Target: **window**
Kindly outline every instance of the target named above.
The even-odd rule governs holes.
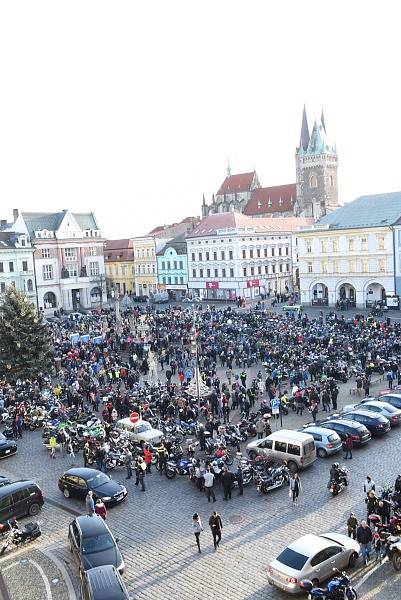
[[[167,282],[167,277],[165,276],[163,276],[163,283],[166,284]]]
[[[265,274],[268,274],[269,270],[268,272],[268,265],[265,265]]]
[[[9,270],[10,272],[14,272],[14,262],[10,261],[9,264]]]
[[[202,278],[203,278],[204,274],[203,270],[201,267],[199,270],[199,277]]]
[[[276,269],[275,265],[272,265],[272,273],[275,274],[276,273]]]
[[[284,454],[287,450],[287,443],[285,442],[280,441],[276,440],[275,443],[275,451],[282,452],[284,452]]]
[[[234,278],[234,269],[232,268],[230,268],[230,278]]]
[[[268,255],[268,249],[266,248],[264,248],[264,257],[267,257]]]
[[[363,273],[365,273],[369,272],[369,263],[367,259],[363,259],[361,262],[361,269]]]
[[[177,270],[177,261],[175,261],[177,260],[173,261],[173,266],[174,270]]]
[[[287,453],[297,456],[300,456],[300,446],[301,445],[288,443]]]
[[[310,176],[309,183],[309,187],[312,188],[316,188],[318,187],[317,178],[315,174],[313,174]]]
[[[305,241],[306,247],[306,253],[311,253],[312,251],[312,244],[311,240],[307,240]]]
[[[218,270],[216,267],[214,270],[214,275],[217,279],[218,277]]]
[[[195,258],[195,253],[191,253],[191,259],[194,263],[196,259]]]
[[[243,268],[243,276],[246,277],[247,275],[247,268]]]
[[[333,263],[333,273],[339,273],[339,264],[337,260],[334,260]]]
[[[206,256],[205,260],[208,261],[210,260],[210,254],[208,250],[206,253]]]
[[[313,273],[313,264],[312,262],[308,262],[307,265],[307,273]]]
[[[322,273],[327,274],[328,270],[327,262],[326,261],[322,261],[321,266]]]
[[[167,261],[167,270],[170,270],[171,269],[171,265],[170,261]]]
[[[333,238],[332,243],[332,251],[334,252],[338,252],[338,240],[337,238]]]
[[[254,267],[250,267],[250,273],[252,277],[255,273],[254,272]]]
[[[275,249],[276,248],[272,247],[271,252],[271,256],[274,257],[275,255]]]
[[[262,267],[260,266],[258,266],[258,274],[261,275],[262,273]]]
[[[162,270],[165,270],[165,261],[163,261],[162,260],[161,265]]]
[[[77,263],[67,263],[67,267],[66,267],[70,277],[74,277],[78,276],[78,272]]]
[[[354,259],[350,259],[348,268],[350,273],[354,273],[356,269],[355,268],[355,261]]]
[[[362,237],[361,240],[361,251],[366,251],[367,249],[367,239],[366,237]]]
[[[0,273],[3,273],[4,271],[4,266],[3,262],[0,262]]]
[[[231,249],[229,252],[229,260],[233,260],[233,252]]]
[[[174,280],[175,284],[178,284],[178,276],[175,276]]]
[[[5,293],[6,289],[6,286],[4,282],[1,282],[0,285],[0,293]]]
[[[385,272],[386,270],[386,259],[384,258],[379,258],[378,261],[378,271],[381,272]]]
[[[252,259],[254,257],[253,250],[254,249],[250,249],[249,252],[249,257]]]
[[[183,261],[180,260],[179,263],[179,269],[182,270],[183,270]]]
[[[209,268],[206,270],[206,275],[209,279],[211,275],[211,272]]]
[[[242,250],[242,258],[245,259],[246,257],[246,250]]]
[[[286,267],[286,271],[289,271],[290,270],[290,266],[287,262]]]
[[[196,278],[196,269],[194,269],[193,268],[192,273],[193,278]]]
[[[217,261],[217,253],[215,250],[213,253],[213,260],[216,261]]]
[[[27,290],[28,292],[32,292],[33,290],[33,283],[31,279],[28,279],[27,282]]]
[[[89,264],[89,268],[90,276],[98,276],[99,274],[99,263],[97,262],[90,262]],[[122,274],[124,277],[125,273],[125,267],[122,267]]]
[[[180,284],[184,284],[184,277],[182,276],[180,276]]]
[[[379,235],[377,239],[378,245],[378,249],[380,250],[384,250],[385,248],[385,239],[383,235]]]
[[[223,251],[221,251],[221,260],[224,261],[225,259],[225,252]]]
[[[7,509],[11,504],[11,494],[5,496],[1,499],[0,500],[0,511],[3,510]]]
[[[50,258],[50,249],[46,248],[45,248],[41,250],[41,257],[46,259]]]
[[[42,266],[43,279],[45,280],[49,280],[53,279],[53,266],[50,264],[46,264]]]
[[[321,239],[320,242],[320,252],[322,253],[326,253],[327,249],[326,241],[325,239]]]
[[[65,248],[64,250],[64,254],[66,261],[75,261],[76,259],[76,249],[74,248]]]
[[[203,260],[202,256],[202,252],[199,252],[198,255],[198,260],[201,261]]]
[[[349,238],[348,241],[348,250],[349,252],[353,252],[355,248],[355,242],[354,238]]]
[[[168,276],[168,283],[170,286],[171,282],[171,276]]]
[[[222,268],[222,278],[225,278],[226,276],[226,269],[224,268]]]
[[[90,247],[89,250],[89,255],[92,256],[96,256],[97,254],[97,247]]]
[[[282,248],[280,247],[279,246],[278,251],[279,256],[283,255],[282,254]]]
[[[281,263],[279,266],[279,271],[282,272],[283,268],[282,270],[283,265]]]

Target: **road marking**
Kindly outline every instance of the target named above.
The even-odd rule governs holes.
[[[374,573],[387,562],[388,562],[388,558],[386,557],[385,557],[382,562],[377,565],[371,570],[363,576],[361,580],[354,586],[357,591],[368,579]]]
[[[55,557],[53,553],[47,550],[43,549],[40,551],[47,556],[47,557],[53,561],[60,571],[63,576],[66,585],[68,590],[70,600],[76,600],[76,595],[75,590],[70,576],[67,570],[59,559]]]
[[[7,571],[9,569],[20,564],[19,562],[14,562],[16,563],[13,563],[2,569],[2,571],[3,573]]]
[[[28,562],[32,564],[39,572],[43,580],[46,590],[47,600],[52,600],[52,594],[50,586],[48,579],[41,566],[35,561],[31,559],[28,559]],[[2,578],[0,578],[0,590],[3,594],[4,600],[8,600],[9,596],[6,588],[4,580],[2,582]],[[2,569],[3,573],[9,569],[16,566],[17,566],[21,563],[15,562]],[[7,592],[5,596],[4,590]]]

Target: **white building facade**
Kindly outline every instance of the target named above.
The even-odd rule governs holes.
[[[33,249],[26,234],[8,231],[0,231],[0,296],[5,293],[8,286],[14,286],[21,292],[25,293],[31,303],[37,306],[35,277],[33,255]]]
[[[236,212],[211,214],[203,220],[187,238],[188,274],[188,290],[190,295],[210,300],[234,300],[239,297],[249,299],[262,295],[276,292],[283,293],[292,291],[292,230],[298,226],[313,221],[309,219],[285,218],[252,218]]]
[[[107,299],[106,294],[103,240],[93,213],[73,213],[67,210],[56,213],[20,213],[12,226],[14,230],[26,232],[34,248],[34,259],[38,305],[47,316],[61,308],[66,311],[74,311],[99,307]]]
[[[299,276],[300,300],[304,304],[365,308],[379,302],[395,306],[392,299],[400,292],[400,253],[395,253],[397,238],[401,249],[401,242],[396,225],[401,217],[401,193],[364,196],[324,217],[313,226],[303,228],[295,234],[295,247]]]

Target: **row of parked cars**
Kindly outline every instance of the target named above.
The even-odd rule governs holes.
[[[401,425],[401,393],[387,391],[376,397],[368,397],[357,403],[345,406],[341,413],[328,416],[316,422],[309,423],[297,431],[283,430],[271,434],[265,438],[253,441],[247,445],[248,456],[253,460],[258,455],[271,458],[277,461],[285,460],[292,472],[310,465],[316,459],[316,455],[323,458],[331,456],[339,452],[348,435],[352,437],[353,447],[358,448],[369,442],[372,437],[377,437],[388,433],[391,428]]]

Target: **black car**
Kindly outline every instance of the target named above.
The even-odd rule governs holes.
[[[81,580],[81,598],[84,600],[129,600],[129,595],[118,571],[113,565],[105,565],[104,566],[96,567],[83,572]]]
[[[355,421],[346,420],[342,417],[337,419],[330,419],[326,421],[319,422],[319,425],[337,432],[343,442],[344,442],[349,434],[352,436],[353,446],[357,448],[367,443],[371,439],[371,435],[368,429],[363,425]]]
[[[399,393],[386,393],[384,394],[379,396],[373,399],[380,401],[386,402],[398,409],[401,409],[401,394]],[[371,400],[373,398],[369,398],[366,400],[370,399]]]
[[[33,516],[38,514],[44,502],[42,491],[34,481],[28,480],[19,480],[0,487],[0,522],[4,523],[8,520],[14,518],[20,518],[28,515]]]
[[[17,444],[14,440],[8,439],[1,433],[0,434],[0,459],[2,459],[17,453]]]
[[[78,565],[81,574],[89,569],[105,565],[111,565],[116,567],[121,575],[124,571],[125,567],[123,557],[117,545],[117,540],[113,536],[105,521],[99,515],[83,515],[75,518],[69,525],[68,538],[71,552]]]
[[[377,436],[382,435],[390,431],[390,427],[391,427],[389,419],[388,419],[382,415],[377,414],[373,414],[372,412],[361,409],[350,411],[343,415],[343,420],[350,420],[355,421],[365,426],[370,432],[372,436]]]
[[[121,484],[114,481],[109,476],[98,470],[89,468],[80,467],[78,468],[72,468],[65,472],[59,479],[58,486],[66,498],[74,496],[80,498],[85,498],[89,490],[93,491],[94,499],[99,498],[108,506],[119,502],[125,499],[128,493],[126,487]]]

